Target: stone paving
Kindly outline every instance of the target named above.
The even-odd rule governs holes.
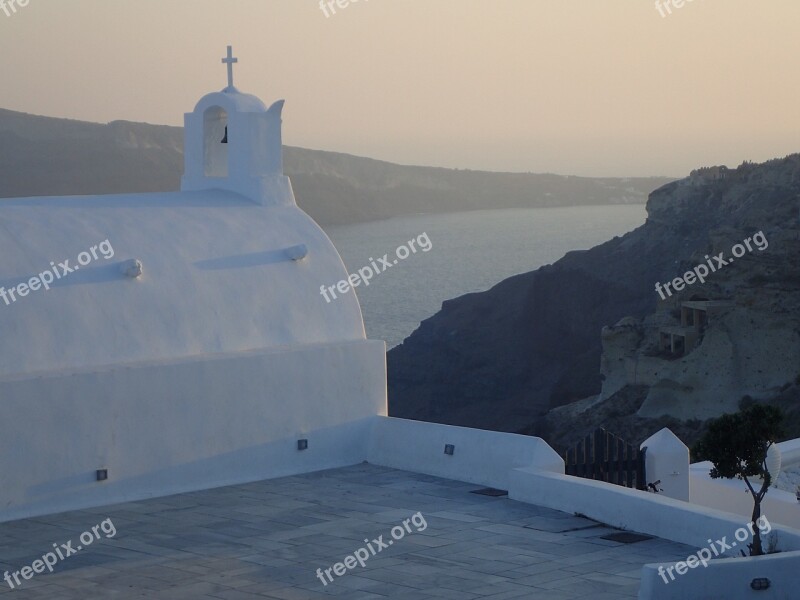
[[[308,600],[337,597],[347,600],[493,599],[538,598],[553,600],[578,598],[609,599],[636,598],[643,563],[682,560],[696,549],[656,538],[627,545],[600,538],[615,531],[586,519],[514,501],[469,493],[480,486],[364,464],[357,466],[0,524],[0,570],[14,573],[69,539],[77,549],[80,534],[110,517],[117,532],[111,539],[99,530],[100,539],[57,564],[52,574],[37,574],[14,589],[0,581],[0,600],[132,599],[243,600],[269,599]],[[419,511],[428,525],[423,532],[421,520],[409,523],[404,536],[378,552],[359,566],[323,586],[316,569],[328,569],[379,536],[392,541],[391,530]]]

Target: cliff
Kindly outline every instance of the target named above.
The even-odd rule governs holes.
[[[647,223],[632,232],[586,251],[570,253],[556,263],[502,282],[490,290],[449,301],[388,356],[390,413],[394,416],[491,429],[539,433],[559,447],[595,427],[612,423],[632,438],[643,439],[666,421],[692,438],[704,420],[735,408],[743,396],[766,400],[794,395],[800,376],[800,154],[758,165],[746,163],[733,171],[722,167],[698,170],[687,179],[665,185],[649,195]],[[679,291],[657,293],[655,283],[672,282],[700,264],[716,265],[719,252],[727,263]],[[742,243],[744,254],[730,262],[734,245]],[[768,247],[752,242],[760,232]],[[684,308],[684,303],[695,300],[697,311]],[[697,318],[697,325],[681,323],[681,308],[684,320]]]

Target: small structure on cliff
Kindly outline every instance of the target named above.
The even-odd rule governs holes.
[[[680,308],[681,318],[681,326],[671,326],[659,328],[661,350],[676,356],[682,356],[690,352],[696,347],[701,338],[702,334],[710,319],[721,310],[729,308],[732,304],[728,301],[714,300],[692,301],[683,301]]]

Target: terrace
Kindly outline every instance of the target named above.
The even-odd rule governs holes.
[[[365,464],[349,467],[5,523],[0,530],[0,570],[14,572],[40,558],[56,544],[72,540],[77,548],[79,535],[109,517],[118,533],[109,539],[104,534],[90,546],[56,564],[53,574],[37,574],[14,590],[4,583],[0,596],[32,600],[167,598],[171,600],[253,600],[258,599],[309,600],[340,596],[349,600],[430,599],[592,598],[596,600],[637,597],[643,564],[684,559],[697,549],[653,537],[630,544],[602,538],[620,532],[592,520],[508,499],[470,493],[483,486]],[[427,525],[421,532],[414,528],[399,541],[325,586],[318,578],[317,569],[327,569],[381,534],[389,541],[391,528],[420,511]]]

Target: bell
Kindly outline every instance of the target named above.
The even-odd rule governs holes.
[[[221,141],[222,144],[228,144],[228,128],[226,125],[225,129],[225,133],[223,138]]]

